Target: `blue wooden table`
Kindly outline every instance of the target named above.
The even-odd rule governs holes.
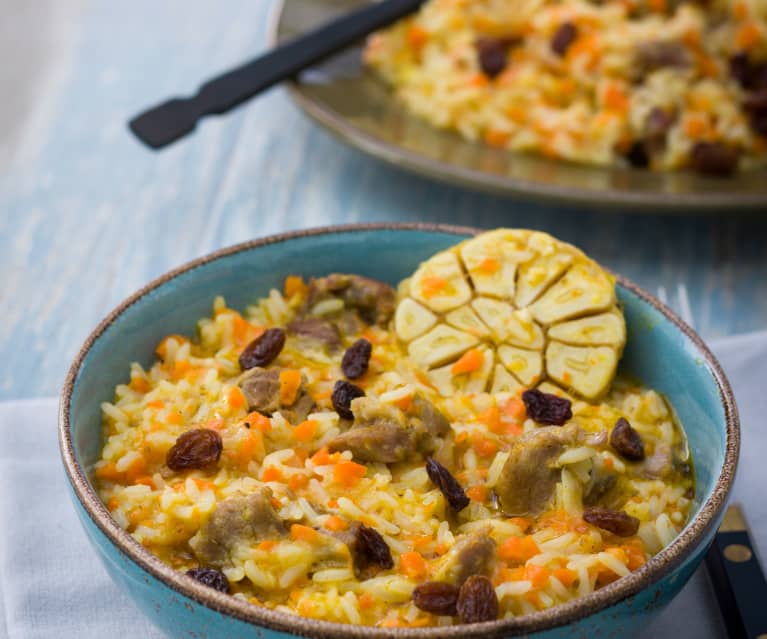
[[[314,126],[291,104],[284,91],[278,88],[227,117],[207,120],[194,136],[160,154],[151,153],[128,135],[125,124],[127,117],[168,95],[191,91],[204,78],[264,49],[272,2],[258,0],[109,2],[105,0],[48,0],[28,5],[17,2],[4,17],[4,28],[15,36],[0,46],[17,47],[3,64],[13,83],[4,85],[5,112],[0,111],[0,324],[0,399],[56,394],[72,357],[89,331],[110,308],[149,279],[189,259],[222,246],[283,230],[346,222],[419,220],[491,227],[502,225],[540,228],[576,243],[603,263],[662,296],[707,338],[753,330],[767,325],[767,216],[672,217],[624,215],[548,208],[454,188],[400,172],[345,147]],[[5,63],[11,59],[22,65],[20,74]],[[30,20],[29,6],[40,5]]]

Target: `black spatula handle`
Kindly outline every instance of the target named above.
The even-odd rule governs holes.
[[[344,16],[313,31],[284,43],[268,53],[208,81],[200,87],[196,95],[186,98],[173,98],[138,115],[129,122],[130,128],[138,138],[154,149],[162,148],[194,130],[198,120],[207,115],[224,113],[264,90],[282,81],[293,77],[300,71],[339,51],[369,34],[417,10],[425,0],[383,0]]]

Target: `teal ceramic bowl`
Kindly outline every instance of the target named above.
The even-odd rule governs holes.
[[[620,369],[668,396],[687,431],[697,474],[697,493],[690,522],[672,544],[637,571],[589,595],[536,614],[475,625],[416,629],[383,629],[322,622],[256,607],[208,588],[165,565],[120,528],[99,500],[87,472],[101,452],[100,402],[111,399],[115,385],[126,381],[131,360],[149,365],[158,339],[169,333],[193,333],[197,319],[209,313],[214,295],[223,294],[230,306],[241,308],[280,284],[286,274],[320,275],[335,271],[354,272],[395,283],[413,271],[421,260],[473,233],[476,229],[419,225],[352,226],[297,232],[244,243],[196,260],[152,282],[116,308],[90,335],[71,367],[62,393],[59,421],[60,445],[74,506],[94,548],[113,579],[135,600],[141,610],[171,637],[203,639],[315,637],[325,639],[486,639],[525,635],[540,637],[621,637],[635,634],[677,594],[701,561],[721,519],[734,476],[739,447],[739,425],[731,390],[716,360],[695,333],[661,303],[626,280],[619,278],[618,295],[624,309],[630,336]]]

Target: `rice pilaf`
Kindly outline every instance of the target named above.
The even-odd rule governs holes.
[[[599,166],[629,165],[666,171],[688,167],[706,174],[728,175],[736,170],[764,166],[767,155],[767,2],[763,0],[712,0],[708,2],[680,2],[669,0],[556,0],[429,0],[416,15],[370,37],[365,52],[365,62],[390,84],[397,98],[412,112],[437,127],[456,131],[463,137],[497,147]]]
[[[129,383],[116,386],[114,401],[102,404],[104,451],[93,469],[100,495],[118,524],[169,565],[181,571],[208,569],[224,576],[232,595],[258,605],[331,621],[392,627],[412,627],[455,624],[456,611],[444,615],[425,609],[413,592],[431,582],[451,583],[457,592],[470,573],[480,573],[492,583],[501,618],[535,612],[584,595],[635,570],[674,539],[687,520],[695,485],[683,431],[662,395],[619,376],[600,400],[583,401],[546,381],[533,392],[566,399],[572,414],[559,426],[536,423],[524,389],[496,392],[460,392],[444,397],[411,359],[390,325],[391,307],[380,315],[350,310],[361,298],[341,295],[326,282],[355,276],[330,276],[307,283],[295,276],[288,277],[283,291],[273,290],[241,314],[216,297],[211,316],[200,319],[195,339],[170,334],[158,344],[156,361],[147,369],[132,363]],[[546,436],[544,464],[526,470],[541,484],[553,477],[546,495],[531,495],[527,512],[508,512],[508,503],[499,500],[512,458],[521,459]],[[200,429],[214,432],[221,444],[216,461],[197,467],[170,463],[184,433]],[[366,372],[348,381],[365,394],[350,401],[355,423],[339,414],[337,385],[351,370],[345,353],[362,338],[372,346]],[[366,411],[373,415],[369,428],[421,429],[402,450],[381,439],[373,451],[348,437],[366,427],[356,423]],[[271,362],[242,372],[242,352],[273,327],[288,327],[283,347]],[[424,461],[431,458],[458,482],[469,505],[456,504],[448,491],[441,490]],[[253,408],[253,393],[263,389],[270,370],[280,408],[267,413]],[[630,423],[631,436],[643,446],[641,460],[614,442],[620,420]],[[626,532],[593,519],[590,513],[620,513],[637,526]],[[338,318],[335,336],[319,326],[329,317]],[[333,293],[306,303],[322,285]]]

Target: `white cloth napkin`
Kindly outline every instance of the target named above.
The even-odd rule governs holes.
[[[156,639],[163,637],[111,581],[91,549],[70,504],[57,446],[56,429],[57,399],[44,399],[0,403],[0,639],[26,639],[130,637]],[[715,349],[735,389],[743,427],[743,447],[733,500],[742,502],[761,559],[767,562],[767,503],[762,497],[766,475],[762,469],[767,459],[767,428],[762,420],[767,411],[767,332],[729,338],[715,344]],[[700,569],[683,591],[645,633],[653,637],[725,637],[724,631],[706,571]]]

